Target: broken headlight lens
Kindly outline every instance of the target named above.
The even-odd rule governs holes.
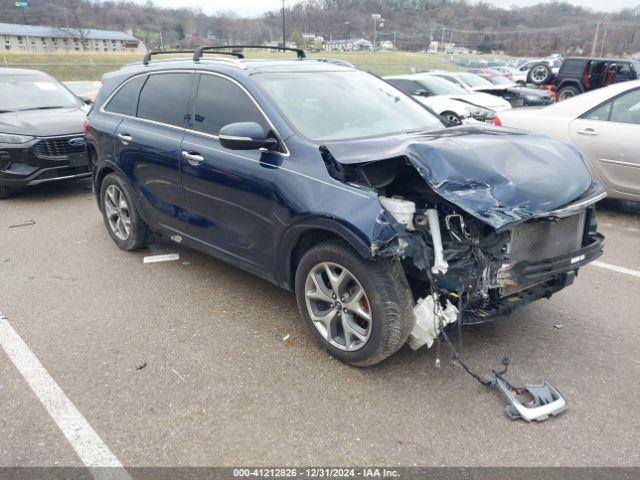
[[[26,143],[35,138],[34,136],[20,135],[12,134],[0,133],[0,144],[22,144]]]
[[[467,111],[469,112],[470,116],[476,120],[483,122],[491,123],[496,113],[492,110],[480,107],[473,107],[466,107]]]

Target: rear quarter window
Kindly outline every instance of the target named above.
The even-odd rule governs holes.
[[[141,76],[135,77],[124,84],[116,93],[106,106],[104,111],[131,116],[135,116],[137,108],[140,91],[147,78],[146,74]]]

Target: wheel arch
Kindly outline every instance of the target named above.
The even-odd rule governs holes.
[[[98,203],[99,208],[102,209],[100,200],[100,193],[102,182],[106,176],[112,173],[119,173],[133,193],[135,192],[129,180],[122,170],[114,163],[109,161],[106,161],[95,170],[93,179],[95,196]],[[137,203],[137,200],[134,195],[133,201]]]
[[[561,89],[569,86],[577,88],[581,93],[584,93],[584,89],[583,85],[579,82],[575,80],[567,79],[569,80],[564,80],[556,87],[556,91],[560,91]]]
[[[306,219],[289,227],[281,239],[277,257],[278,267],[277,277],[279,285],[289,290],[294,290],[295,273],[300,260],[306,251],[321,242],[328,240],[339,240],[343,241],[353,248],[364,259],[372,257],[370,246],[360,235],[338,220],[321,217],[322,218]]]

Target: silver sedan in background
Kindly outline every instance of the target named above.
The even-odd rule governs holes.
[[[509,127],[513,127],[544,134],[575,144],[585,155],[592,171],[605,186],[610,197],[640,201],[640,81],[631,81],[616,84],[589,92],[543,108],[527,108],[500,112],[494,120],[494,124]]]

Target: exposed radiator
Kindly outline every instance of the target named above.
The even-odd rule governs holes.
[[[568,253],[581,247],[585,224],[586,209],[578,214],[548,222],[523,223],[512,229],[510,251],[510,265],[525,260],[532,262],[538,262]]]

